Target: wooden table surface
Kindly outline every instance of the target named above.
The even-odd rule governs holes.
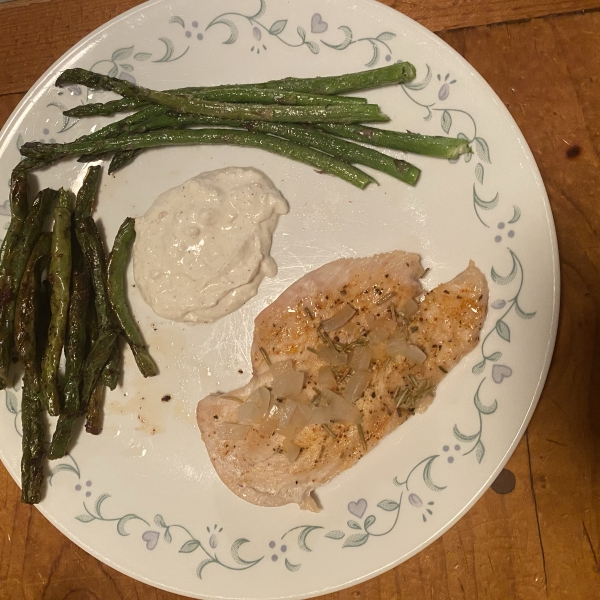
[[[506,105],[529,142],[546,186],[555,219],[561,260],[561,312],[557,343],[546,386],[529,428],[506,467],[505,480],[486,492],[476,505],[444,535],[412,559],[373,580],[334,594],[327,599],[513,599],[600,599],[600,201],[600,0],[385,0],[390,5],[437,33],[479,71]],[[102,564],[64,537],[36,509],[20,504],[20,491],[4,468],[0,465],[0,599],[139,600],[175,600],[178,596],[146,586]],[[132,0],[14,0],[0,3],[0,126],[4,123],[26,91],[49,66],[82,37],[111,18],[141,2]]]

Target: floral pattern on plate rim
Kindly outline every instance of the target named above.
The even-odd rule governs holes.
[[[178,537],[179,554],[191,554],[198,551],[202,558],[196,567],[196,574],[201,579],[207,566],[215,564],[229,570],[247,570],[263,562],[278,563],[280,558],[288,571],[295,572],[301,568],[302,552],[313,552],[308,543],[318,532],[325,538],[341,544],[341,548],[354,548],[366,545],[371,539],[391,534],[397,526],[401,511],[418,511],[424,524],[434,517],[435,496],[448,487],[434,482],[432,473],[435,464],[436,480],[444,480],[443,470],[460,458],[473,454],[478,464],[485,458],[484,418],[494,414],[500,405],[492,392],[514,373],[512,367],[501,362],[505,345],[511,343],[511,327],[507,321],[512,314],[523,320],[532,319],[537,312],[527,312],[519,302],[525,281],[525,273],[521,261],[512,249],[507,248],[510,265],[508,274],[502,276],[493,266],[490,275],[493,282],[504,287],[506,294],[490,303],[491,308],[503,312],[477,347],[482,359],[471,370],[477,379],[472,399],[478,419],[477,431],[465,433],[464,425],[453,424],[452,434],[456,442],[443,445],[440,453],[428,455],[413,466],[401,480],[396,477],[391,481],[390,497],[380,500],[372,511],[366,512],[372,500],[364,498],[348,501],[347,508],[350,517],[343,527],[329,530],[321,525],[306,524],[295,527],[272,539],[264,551],[256,551],[254,558],[242,558],[250,541],[240,536],[229,549],[231,560],[223,561],[217,557],[216,550],[223,527],[211,523],[201,534],[194,534],[184,525],[166,522],[162,515],[157,514],[150,520],[133,513],[108,517],[104,504],[111,496],[106,493],[99,494],[91,506],[82,501],[83,512],[73,517],[83,524],[97,522],[112,523],[121,537],[130,536],[129,525],[137,522],[142,530],[138,536],[148,551],[154,550],[160,541],[170,545]],[[375,67],[380,60],[383,49],[385,62],[393,61],[394,53],[390,43],[397,35],[386,30],[375,37],[356,37],[350,27],[342,24],[337,28],[344,40],[322,37],[329,31],[329,24],[320,13],[313,13],[308,29],[315,39],[308,39],[307,29],[298,24],[294,42],[284,36],[289,20],[278,20],[269,25],[262,19],[266,10],[266,0],[260,0],[259,10],[248,15],[234,12],[221,13],[207,24],[203,32],[195,35],[197,41],[204,41],[217,24],[229,28],[229,37],[220,43],[230,45],[242,41],[239,22],[247,27],[252,52],[267,51],[267,40],[274,40],[291,48],[307,47],[312,55],[318,55],[323,47],[340,52],[355,44],[369,46],[372,53],[365,67]],[[472,198],[473,209],[481,225],[491,230],[489,217],[501,202],[498,191],[489,200],[483,199],[485,170],[492,165],[490,145],[479,133],[476,121],[468,111],[445,104],[451,93],[451,86],[458,82],[449,73],[433,75],[433,68],[426,64],[426,76],[420,81],[403,84],[402,89],[410,101],[422,108],[426,122],[439,113],[441,130],[447,135],[456,132],[456,137],[467,140],[474,148],[474,154],[462,155],[466,164],[476,157]],[[108,58],[90,65],[92,69],[135,82],[133,61],[172,62],[186,56],[191,46],[176,50],[176,45],[169,37],[159,37],[164,49],[157,54],[131,46],[115,49]],[[21,436],[19,398],[20,381],[17,377],[12,389],[5,390],[5,409],[13,416],[15,432]],[[69,473],[83,482],[82,472],[74,457],[69,455],[49,470],[47,478],[49,486],[58,473]],[[176,15],[170,18],[169,24],[181,27],[188,41],[200,27],[198,22]],[[500,221],[495,224],[500,233],[512,224],[506,235],[509,239],[515,237],[515,227],[521,216],[521,208],[513,205],[513,216],[507,223]],[[91,100],[88,92],[84,94],[80,86],[70,86],[66,91],[83,104]],[[59,90],[55,101],[49,103],[46,108],[66,110],[64,90]],[[77,120],[66,117],[56,135],[63,134],[74,126]],[[87,488],[86,499],[91,497],[92,480],[86,480],[85,487],[78,483],[74,486],[77,492]],[[0,205],[0,215],[10,215],[8,204]],[[503,242],[502,234],[496,234],[493,242]],[[17,147],[24,141],[18,136]]]

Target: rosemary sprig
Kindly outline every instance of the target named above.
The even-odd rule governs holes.
[[[315,391],[315,396],[311,399],[311,403],[316,406],[319,406],[319,402],[322,395],[322,391],[315,387],[313,387],[313,391]]]
[[[331,429],[329,425],[325,424],[322,424],[322,427],[332,438],[337,439],[337,434]]]
[[[263,347],[260,347],[259,349],[261,354],[263,357],[263,358],[269,367],[270,365],[271,367],[272,363],[266,351]]]
[[[324,343],[331,347],[334,351],[338,352],[340,351],[336,344],[334,342],[330,337],[327,332],[324,331],[320,325],[318,328],[317,326],[317,333],[318,335]]]
[[[343,351],[347,353],[354,347],[360,345],[360,346],[364,346],[369,344],[369,340],[362,336],[344,345],[343,346]]]
[[[353,374],[354,370],[349,367],[337,368],[333,366],[331,368],[334,374],[334,376],[338,385],[344,381],[348,377]]]
[[[366,440],[365,438],[363,429],[361,424],[360,423],[356,425],[359,438],[364,451],[366,452],[367,451],[367,447]]]
[[[428,378],[419,381],[411,374],[407,375],[408,385],[406,388],[398,387],[393,397],[398,413],[402,409],[414,409],[418,401],[429,395],[434,391],[436,386],[432,384],[430,379]]]
[[[384,304],[391,299],[396,295],[395,292],[390,292],[381,298],[376,304],[376,306],[380,306]]]

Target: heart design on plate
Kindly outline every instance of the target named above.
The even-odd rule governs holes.
[[[328,23],[322,20],[322,16],[318,13],[316,13],[312,16],[311,23],[311,32],[320,34],[325,32],[328,28]]]
[[[512,369],[505,365],[494,365],[492,371],[492,378],[495,383],[500,384],[506,377],[510,377],[512,374]]]
[[[362,518],[367,508],[367,501],[364,499],[360,499],[355,502],[349,502],[348,507],[349,512],[358,518]]]
[[[142,538],[146,543],[146,548],[149,550],[153,550],[157,545],[159,537],[159,533],[155,531],[147,531],[143,533]]]

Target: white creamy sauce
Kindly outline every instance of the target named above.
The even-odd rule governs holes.
[[[135,221],[136,237],[133,252],[135,282],[144,299],[159,316],[176,321],[211,322],[236,310],[257,293],[257,289],[265,276],[273,277],[277,271],[276,263],[269,254],[279,215],[288,213],[288,204],[266,176],[256,169],[231,167],[201,174],[160,195],[145,215]]]

